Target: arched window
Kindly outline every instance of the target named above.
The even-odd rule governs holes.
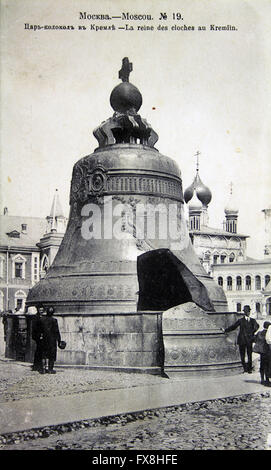
[[[261,290],[261,276],[257,275],[255,277],[255,289],[257,290]]]
[[[237,312],[241,312],[241,309],[242,307],[240,302],[239,301],[236,305],[236,310]]]
[[[44,254],[41,260],[40,265],[40,272],[39,274],[40,278],[43,278],[46,274],[49,268],[49,260],[47,254]]]
[[[267,297],[266,306],[266,311],[267,315],[271,315],[271,297],[269,297],[268,299]]]
[[[47,255],[45,254],[44,254],[41,261],[41,271],[47,272],[47,271],[49,267],[49,260]]]
[[[242,290],[242,280],[241,276],[237,276],[236,279],[236,290]]]
[[[267,286],[270,281],[270,275],[266,275],[265,278],[265,288]]]
[[[221,277],[218,277],[218,285],[222,287],[223,287],[223,277],[219,276]]]
[[[229,261],[230,263],[234,262],[235,258],[234,252],[233,254],[232,252],[229,256]]]
[[[245,289],[247,290],[251,290],[251,276],[247,275],[245,279]]]
[[[27,296],[25,292],[21,290],[20,290],[15,293],[14,301],[15,299],[15,307],[16,307],[20,309],[24,309],[25,305],[26,298]]]
[[[227,290],[232,290],[232,278],[233,277],[229,276],[227,278]]]

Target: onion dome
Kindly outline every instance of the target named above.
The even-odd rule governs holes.
[[[197,195],[195,189],[193,192],[193,195],[191,199],[188,203],[189,213],[191,212],[195,212],[199,211],[199,213],[202,209],[202,204]]]
[[[212,198],[212,194],[209,188],[205,185],[202,183],[197,170],[197,173],[192,184],[185,190],[184,195],[185,202],[187,203],[192,199],[194,191],[195,191],[196,195],[199,200],[204,206],[208,206]]]
[[[194,193],[194,187],[193,182],[189,187],[188,186],[184,192],[184,199],[187,204],[192,198]]]
[[[230,215],[234,215],[238,214],[239,210],[237,206],[237,202],[236,202],[234,197],[233,196],[232,185],[231,183],[230,191],[230,195],[227,203],[224,209],[225,214],[229,216]]]
[[[225,214],[227,215],[231,215],[238,214],[239,210],[238,208],[233,206],[227,205],[224,210]]]

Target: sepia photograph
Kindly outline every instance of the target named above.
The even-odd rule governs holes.
[[[17,458],[30,455],[22,451],[51,451],[44,453],[98,466],[179,465],[194,459],[211,458],[219,451],[271,451],[271,138],[271,43],[270,26],[271,2],[265,0],[0,0],[1,114],[0,147],[0,451]],[[231,452],[225,452],[225,459],[233,460]]]

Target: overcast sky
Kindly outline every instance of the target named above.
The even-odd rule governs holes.
[[[175,159],[181,169],[184,189],[191,184],[195,174],[196,161],[195,152],[200,151],[200,174],[202,181],[212,190],[212,200],[209,206],[210,225],[221,229],[231,181],[239,212],[238,231],[251,236],[248,246],[248,255],[262,259],[264,244],[264,217],[262,211],[271,203],[270,112],[271,41],[270,24],[271,2],[267,0],[172,0],[168,1],[152,0],[1,0],[1,212],[6,205],[10,215],[28,215],[44,217],[49,213],[54,192],[58,188],[63,208],[67,216],[72,167],[78,159],[93,152],[98,145],[92,134],[93,129],[113,114],[109,101],[111,90],[119,83],[118,74],[123,57],[128,56],[133,65],[130,81],[139,88],[144,99],[139,114],[147,119],[159,136],[156,148],[162,153]],[[79,11],[91,14],[104,14],[120,16],[124,13],[152,14],[153,21],[120,20],[79,20]],[[75,30],[25,30],[25,23],[32,25],[73,25]],[[236,31],[210,31],[210,25],[235,25]],[[115,25],[115,31],[94,31],[89,28],[93,25]],[[170,28],[176,26],[194,26],[194,31],[175,31]],[[154,31],[137,31],[137,26],[154,26]],[[134,31],[118,30],[127,24],[134,27]],[[182,14],[183,20],[173,19],[173,12]],[[160,13],[167,13],[167,20],[159,20]],[[157,31],[158,25],[167,26],[169,30]],[[205,25],[207,31],[199,31],[197,27]],[[86,26],[87,30],[78,30],[79,25]]]

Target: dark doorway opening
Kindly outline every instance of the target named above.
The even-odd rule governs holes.
[[[162,250],[155,250],[147,253],[143,256],[138,257],[138,269],[139,291],[138,310],[165,310],[177,305],[187,302],[192,301],[192,297],[186,285],[177,265],[169,254],[169,250],[160,249]]]
[[[188,267],[178,254],[168,249],[164,249],[150,250],[137,258],[137,271],[139,286],[139,294],[137,311],[149,310],[164,311],[175,306],[189,302],[193,302],[206,311],[214,311],[214,307],[211,301],[206,287]]]

